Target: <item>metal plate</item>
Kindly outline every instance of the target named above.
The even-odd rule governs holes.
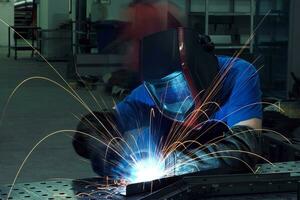
[[[283,173],[299,173],[300,171],[300,161],[292,161],[290,162],[274,163],[274,165],[269,164],[265,164],[257,165],[257,174],[266,174]]]
[[[119,194],[124,193],[124,188],[120,187],[103,187],[103,185],[96,181],[87,179],[88,180],[63,180],[65,181],[57,180],[40,182],[17,184],[13,187],[11,195],[8,199],[15,200],[58,200],[62,199],[79,200],[105,200],[109,199],[114,200],[131,200],[144,199],[140,197],[125,197]],[[205,198],[204,200],[269,200],[297,200],[297,193],[282,193],[280,194],[261,194],[228,196],[224,197]],[[9,192],[10,186],[4,186],[0,188],[0,200],[6,200],[8,192]]]
[[[121,187],[112,187],[105,186],[94,180],[63,180],[65,181],[57,180],[49,181],[29,183],[17,184],[13,187],[12,192],[8,199],[25,200],[55,200],[59,199],[82,200],[92,200],[123,199],[121,193],[125,191],[125,188]],[[11,187],[12,186],[8,185],[0,188],[0,200],[6,200]]]
[[[8,199],[27,200],[54,200],[58,199],[83,200],[91,200],[114,199],[118,200],[133,199],[141,199],[139,198],[126,198],[121,194],[125,194],[125,187],[109,186],[105,186],[101,180],[96,178],[94,179],[72,180],[61,180],[55,179],[48,181],[29,183],[16,184],[12,189],[12,193]],[[275,163],[274,165],[266,164],[258,165],[257,174],[272,174],[285,173],[300,174],[300,161],[293,162]],[[246,199],[249,200],[271,200],[288,199],[292,200],[297,199],[297,194],[291,193],[283,193],[281,194],[261,194],[259,195],[255,194],[246,196],[244,195],[221,197],[207,198],[207,200],[219,199],[230,200]],[[7,186],[0,187],[0,200],[6,200],[11,186],[7,185]]]

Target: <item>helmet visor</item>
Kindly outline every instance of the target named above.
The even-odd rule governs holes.
[[[194,107],[194,100],[191,93],[186,80],[182,72],[176,71],[158,81],[145,82],[145,85],[148,91],[155,102],[157,106],[164,116],[165,115],[173,120],[180,121],[184,121],[188,114],[190,114]]]

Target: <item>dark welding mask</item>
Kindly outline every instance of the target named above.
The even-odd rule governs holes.
[[[184,121],[189,114],[196,108],[218,73],[218,62],[216,56],[211,52],[207,50],[207,48],[203,42],[203,36],[195,31],[188,29],[181,28],[179,29],[173,29],[151,35],[144,38],[141,42],[141,54],[140,63],[141,75],[144,81],[144,84],[150,95],[163,115],[177,121]]]

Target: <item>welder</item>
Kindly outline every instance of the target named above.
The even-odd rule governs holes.
[[[261,104],[261,95],[259,77],[254,66],[247,61],[234,57],[216,56],[214,52],[214,45],[208,36],[202,35],[192,29],[178,28],[156,33],[146,37],[141,41],[140,64],[140,74],[143,81],[141,85],[131,92],[131,94],[109,111],[95,113],[97,119],[91,114],[84,117],[79,125],[78,130],[88,132],[95,135],[99,134],[99,130],[104,131],[103,126],[96,121],[100,119],[111,132],[116,130],[108,121],[114,121],[120,132],[126,132],[144,127],[151,126],[152,134],[156,136],[157,141],[168,141],[167,136],[174,124],[189,129],[194,133],[187,140],[196,140],[202,144],[211,144],[204,148],[195,150],[192,145],[187,149],[175,150],[175,162],[179,163],[192,157],[206,159],[196,159],[192,165],[181,165],[175,170],[175,175],[215,169],[238,169],[245,168],[245,162],[252,166],[258,161],[255,154],[259,154],[259,143],[258,138],[262,115]],[[98,174],[103,175],[106,166],[99,154],[104,148],[92,139],[76,134],[73,144],[79,154],[91,160],[93,168]],[[195,115],[195,110],[205,113]],[[155,113],[155,117],[151,118],[151,110]],[[217,142],[216,138],[222,138]]]

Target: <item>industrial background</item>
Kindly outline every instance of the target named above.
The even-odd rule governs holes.
[[[46,77],[64,85],[65,84],[53,68],[63,77],[94,110],[109,108],[122,99],[136,86],[135,76],[124,68],[128,44],[124,43],[110,46],[118,37],[118,33],[128,22],[124,13],[133,0],[0,0],[0,110],[2,115],[0,125],[0,185],[12,183],[18,170],[24,159],[33,146],[48,134],[57,130],[74,130],[78,122],[77,116],[86,114],[84,107],[63,90],[46,80],[32,80],[23,84],[7,105],[10,94],[17,85],[27,78],[40,76]],[[265,120],[268,124],[289,138],[296,138],[293,145],[288,147],[270,136],[265,155],[279,162],[300,160],[300,128],[300,28],[299,24],[300,14],[300,0],[161,0],[162,4],[176,5],[185,25],[211,37],[216,46],[216,54],[233,56],[236,51],[245,48],[240,57],[250,62],[254,62],[259,71],[264,100],[278,105],[284,109],[286,113],[265,113]],[[18,178],[17,183],[42,181],[57,178],[67,180],[93,177],[97,175],[91,169],[90,163],[77,155],[72,146],[72,134],[63,133],[50,137],[36,148],[25,164]],[[167,11],[162,9],[160,14],[168,20]],[[90,93],[100,101],[96,104]],[[248,38],[254,34],[254,38],[247,44]],[[274,111],[274,108],[266,107],[266,111]],[[286,151],[291,151],[292,156],[287,156]],[[35,51],[28,45],[34,46]],[[44,57],[51,65],[46,63]],[[37,51],[41,52],[42,58]]]

